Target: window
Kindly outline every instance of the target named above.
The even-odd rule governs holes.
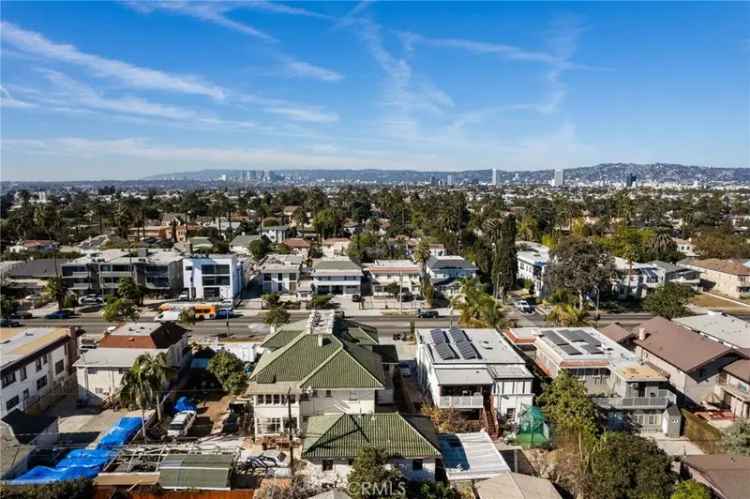
[[[60,374],[64,369],[64,360],[61,360],[55,363],[55,374]]]
[[[2,380],[1,384],[2,388],[4,388],[10,385],[16,381],[15,371],[11,371],[2,375]]]
[[[23,367],[19,369],[19,377],[20,381],[23,381],[27,379],[27,375],[26,366],[23,366]]]
[[[330,390],[326,390],[325,393],[325,397],[328,398],[332,397],[332,391]]]
[[[412,469],[415,471],[419,471],[423,469],[423,460],[419,459],[414,459],[412,462]]]
[[[19,404],[20,401],[18,396],[15,396],[11,398],[6,402],[6,410],[8,411],[12,409],[14,407]]]
[[[322,463],[322,470],[325,471],[331,471],[333,468],[333,461],[331,460],[323,460]]]
[[[41,371],[42,367],[42,360],[41,358],[37,358],[35,363],[37,372]]]
[[[42,356],[43,365],[47,365],[49,361],[49,355],[50,354],[46,353]]]
[[[47,376],[45,375],[38,379],[36,384],[37,386],[37,390],[39,390],[46,386],[47,384]]]
[[[351,391],[350,394],[349,399],[353,401],[358,400],[358,392],[356,391]]]
[[[656,415],[654,414],[649,414],[648,417],[648,424],[651,425],[655,425],[656,423]]]
[[[92,375],[93,375],[97,374],[98,370],[97,368],[88,368],[87,370],[87,374]]]
[[[23,399],[24,401],[28,399],[30,396],[29,390],[28,389],[24,389],[22,393]]]

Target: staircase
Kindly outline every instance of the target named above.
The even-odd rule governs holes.
[[[498,438],[500,436],[497,421],[495,416],[495,412],[491,406],[491,402],[489,398],[484,398],[484,406],[481,413],[481,417],[484,427],[489,435],[493,440]]]

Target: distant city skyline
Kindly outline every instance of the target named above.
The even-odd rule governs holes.
[[[1,15],[2,180],[134,179],[156,174],[212,168],[255,170],[296,169],[403,169],[429,171],[566,169],[608,162],[660,162],[729,167],[750,167],[750,3],[414,3],[128,2],[113,3],[4,2]]]

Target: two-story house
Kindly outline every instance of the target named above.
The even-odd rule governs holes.
[[[245,396],[253,406],[254,427],[256,436],[278,435],[286,432],[290,425],[297,432],[301,432],[306,419],[314,415],[374,414],[380,392],[388,390],[391,386],[380,354],[373,348],[377,343],[377,335],[336,324],[333,311],[312,311],[307,321],[286,326],[267,339],[262,345],[265,350],[251,376]]]
[[[688,258],[677,262],[681,265],[699,272],[703,288],[737,299],[750,296],[750,267],[744,259],[720,259],[712,258],[706,259]]]
[[[460,286],[459,279],[475,277],[478,269],[461,256],[452,256],[431,256],[426,263],[426,271],[429,276],[434,288],[449,296],[453,295],[457,291]]]
[[[491,415],[493,421],[498,420],[515,423],[522,410],[533,403],[533,375],[527,368],[524,360],[497,331],[490,329],[418,329],[416,334],[417,340],[417,381],[421,389],[438,408],[452,408],[460,411],[470,418],[478,419],[483,412]]]
[[[189,363],[191,358],[186,329],[170,322],[161,323],[153,322],[133,322],[122,324],[113,331],[105,334],[98,344],[97,348],[86,350],[74,364],[78,383],[79,400],[89,404],[97,405],[103,403],[119,392],[122,378],[133,365],[138,357],[145,354],[154,357],[164,352],[168,365],[178,372],[185,368]]]
[[[283,294],[288,293],[292,294],[297,292],[297,284],[300,278],[302,271],[302,266],[304,259],[302,256],[291,254],[287,255],[277,254],[271,254],[265,258],[258,268],[258,276],[264,293],[278,293]]]
[[[361,267],[355,263],[348,257],[341,256],[339,257],[326,257],[318,259],[314,261],[311,275],[312,279],[311,287],[313,293],[318,294],[350,295],[361,294],[361,288],[363,273]]]
[[[517,242],[517,277],[522,280],[529,281],[533,284],[533,289],[535,296],[540,297],[546,296],[548,289],[545,279],[545,270],[550,258],[549,253],[549,248],[539,243],[523,241]]]
[[[386,289],[389,285],[396,284],[403,294],[410,294],[414,295],[419,294],[421,282],[420,279],[420,266],[409,260],[376,260],[374,263],[367,265],[366,270],[370,274],[373,296],[378,297],[390,296],[390,293]]]
[[[221,255],[192,256],[183,258],[183,283],[191,300],[209,300],[232,299],[239,296],[244,286],[244,264],[235,254]]]

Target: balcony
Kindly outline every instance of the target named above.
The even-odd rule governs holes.
[[[724,391],[728,393],[738,399],[744,402],[750,402],[750,392],[738,386],[734,385],[724,382],[720,382],[719,387]]]
[[[656,396],[652,396],[644,397],[640,396],[634,397],[593,397],[593,401],[601,407],[619,409],[632,409],[665,408],[674,400],[673,394],[667,390],[659,390]]]
[[[465,396],[440,396],[436,404],[441,408],[468,409],[480,409],[484,407],[483,399],[482,395]]]

